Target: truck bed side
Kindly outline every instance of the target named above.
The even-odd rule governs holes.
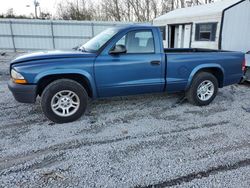
[[[199,71],[205,70],[208,71],[214,70],[219,71],[216,76],[219,82],[219,86],[221,87],[232,84],[239,83],[242,76],[243,75],[242,70],[242,63],[244,60],[244,54],[239,52],[214,51],[204,51],[197,52],[199,51],[193,52],[184,52],[180,51],[178,52],[174,51],[166,54],[167,63],[166,72],[166,92],[172,92],[183,91],[187,90],[195,74]]]

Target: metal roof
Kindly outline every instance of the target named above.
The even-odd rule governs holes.
[[[154,18],[154,22],[171,21],[179,19],[186,19],[184,20],[190,19],[190,21],[191,21],[193,17],[200,17],[217,15],[221,15],[224,9],[225,9],[236,3],[237,3],[243,0],[223,0],[221,1],[209,4],[193,6],[193,7],[182,8],[174,10],[156,18],[155,20]]]

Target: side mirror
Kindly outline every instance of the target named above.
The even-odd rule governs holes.
[[[125,46],[123,45],[116,45],[109,53],[114,55],[118,54],[122,54],[127,52],[127,50]]]

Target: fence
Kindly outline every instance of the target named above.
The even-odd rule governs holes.
[[[17,51],[30,51],[50,49],[71,49],[76,46],[87,41],[88,40],[105,29],[112,26],[127,24],[133,24],[128,22],[101,22],[79,21],[73,21],[51,20],[30,20],[8,19],[0,19],[0,50]]]

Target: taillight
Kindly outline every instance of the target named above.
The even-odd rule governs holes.
[[[242,70],[245,74],[246,68],[246,60],[245,57],[242,63]]]

